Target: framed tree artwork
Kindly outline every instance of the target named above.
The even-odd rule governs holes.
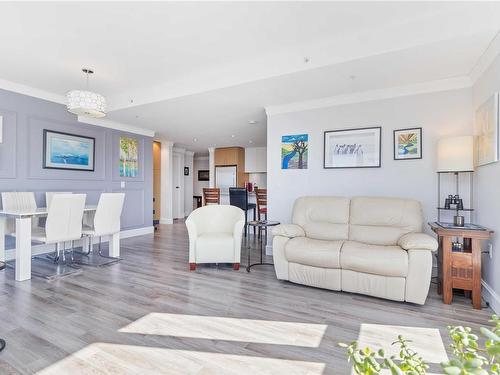
[[[290,135],[282,136],[281,151],[281,161],[282,169],[307,169],[308,165],[308,134],[300,134],[298,135]]]
[[[407,128],[405,129],[398,129],[394,130],[394,142],[393,146],[394,150],[394,160],[422,159],[422,128]]]
[[[381,166],[381,127],[371,127],[367,128],[361,128],[340,130],[324,131],[324,169],[347,168],[377,168]]]

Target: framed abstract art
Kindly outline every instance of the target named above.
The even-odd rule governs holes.
[[[394,160],[422,159],[422,128],[407,128],[405,129],[397,129],[393,131],[394,137],[393,143],[394,153]]]
[[[476,139],[476,165],[481,166],[499,161],[499,93],[496,93],[477,109],[475,116],[474,127],[474,131]]]

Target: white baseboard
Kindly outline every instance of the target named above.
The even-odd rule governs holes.
[[[273,252],[272,245],[266,245],[265,252],[266,255],[271,256],[273,255]]]
[[[483,287],[482,294],[483,299],[488,302],[491,308],[496,314],[500,314],[500,297],[493,289],[485,280],[482,280],[481,283]]]
[[[154,226],[149,226],[151,227],[147,227],[125,230],[120,232],[120,239],[124,239],[138,236],[151,234],[154,233]],[[55,251],[55,244],[41,244],[32,246],[32,256],[49,253]],[[12,249],[5,250],[5,257],[6,261],[14,260],[15,256],[16,248]],[[75,241],[75,247],[79,247],[84,245],[84,240],[83,239]],[[104,235],[102,238],[102,242],[109,242],[109,237]],[[70,246],[70,244],[67,245]]]
[[[173,219],[171,218],[160,218],[160,224],[173,224]]]
[[[150,234],[154,233],[154,226],[148,226],[150,227],[145,227],[121,231],[120,236],[121,240],[122,239],[133,237]]]

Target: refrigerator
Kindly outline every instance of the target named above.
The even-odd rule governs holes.
[[[216,187],[220,189],[221,195],[229,195],[229,187],[237,187],[237,166],[219,166],[215,168],[215,181]]]

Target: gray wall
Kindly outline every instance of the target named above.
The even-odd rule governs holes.
[[[436,145],[438,139],[451,136],[471,134],[472,125],[471,116],[471,89],[456,90],[366,102],[275,115],[268,117],[267,142],[267,183],[269,203],[268,207],[270,219],[290,223],[293,204],[296,198],[305,195],[324,195],[355,196],[361,195],[402,197],[418,199],[423,204],[425,221],[436,220],[436,200],[437,178]],[[323,132],[327,130],[358,128],[372,126],[382,126],[381,168],[355,169],[323,169]],[[281,136],[291,134],[309,134],[308,169],[302,170],[281,170]],[[393,129],[423,127],[423,158],[416,160],[393,160]],[[454,191],[453,181],[443,181],[443,191]]]
[[[500,311],[500,243],[499,239],[500,227],[500,199],[499,195],[500,175],[500,164],[498,162],[476,168],[476,197],[477,217],[478,223],[493,229],[496,233],[493,239],[493,252],[491,260],[487,254],[483,254],[483,284],[487,292],[485,298],[498,314]],[[497,56],[493,63],[478,80],[473,87],[473,109],[474,111],[490,97],[495,92],[500,91],[500,56]],[[485,245],[483,250],[486,250]]]
[[[68,113],[63,105],[11,92],[0,90],[0,114],[3,118],[4,127],[3,141],[0,145],[0,191],[35,191],[38,206],[45,206],[45,191],[69,191],[87,194],[87,204],[96,204],[101,192],[125,192],[126,196],[122,218],[122,230],[152,226],[152,138],[137,135],[77,122],[76,116]],[[46,169],[42,169],[43,139],[43,129],[59,131],[95,138],[95,172]],[[135,178],[120,178],[119,173],[119,135],[126,135],[139,140],[139,176]],[[125,188],[121,189],[121,181],[125,181]]]

